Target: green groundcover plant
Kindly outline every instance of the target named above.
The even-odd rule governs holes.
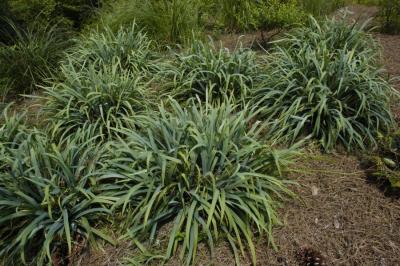
[[[113,128],[119,128],[124,127],[125,123],[124,116],[133,116],[139,112],[145,110],[148,105],[146,94],[146,84],[143,80],[144,78],[139,74],[123,69],[119,60],[115,58],[114,63],[109,65],[103,65],[99,70],[97,65],[90,65],[87,67],[79,67],[75,66],[73,60],[68,64],[64,64],[61,69],[61,81],[56,80],[51,87],[45,87],[45,95],[46,103],[44,107],[44,114],[48,118],[51,125],[51,130],[53,135],[68,135],[73,133],[78,129],[84,129],[95,128],[96,133],[105,137],[113,135]]]
[[[320,142],[321,146],[326,150],[332,150],[339,142],[349,149],[364,148],[376,144],[377,132],[387,132],[393,125],[393,121],[389,106],[389,101],[393,90],[388,82],[382,76],[382,70],[379,66],[379,50],[372,37],[363,31],[365,26],[354,25],[348,26],[344,21],[326,20],[320,23],[311,17],[309,27],[303,27],[288,34],[268,56],[268,69],[265,78],[265,85],[256,90],[253,95],[253,101],[257,101],[262,111],[262,116],[271,122],[270,134],[292,143],[302,136],[309,135]]]
[[[187,51],[176,53],[174,62],[161,70],[161,75],[167,76],[167,79],[171,81],[167,83],[168,93],[170,94],[172,89],[172,94],[179,99],[185,100],[192,97],[199,97],[204,100],[208,94],[208,96],[218,100],[223,99],[225,94],[232,95],[238,99],[243,99],[252,88],[256,81],[259,71],[255,53],[251,50],[239,47],[232,52],[223,47],[217,48],[212,43],[208,44],[197,40],[195,40]]]
[[[113,241],[93,226],[99,224],[99,218],[109,214],[112,201],[108,198],[97,194],[96,169],[101,166],[101,159],[104,154],[103,149],[92,140],[88,140],[83,143],[73,138],[66,139],[58,144],[53,144],[42,132],[33,132],[30,136],[8,155],[12,158],[8,161],[6,169],[0,170],[0,241],[0,256],[10,265],[33,264],[42,265],[53,262],[60,263],[72,254],[74,245],[83,244],[78,241],[86,241],[91,242],[96,236],[111,242]]]
[[[213,254],[214,246],[219,239],[228,240],[238,261],[240,252],[250,251],[254,264],[256,260],[254,241],[255,235],[267,233],[272,242],[271,227],[279,222],[276,211],[285,196],[292,195],[286,186],[289,182],[284,177],[284,171],[295,154],[293,150],[275,149],[261,141],[265,125],[254,121],[255,111],[245,108],[240,111],[237,106],[228,101],[215,105],[205,104],[195,100],[189,101],[184,109],[174,100],[169,100],[168,108],[162,105],[158,113],[142,117],[143,128],[141,132],[129,130],[124,131],[124,140],[112,147],[115,159],[110,163],[113,174],[105,175],[103,179],[110,178],[117,181],[116,191],[113,196],[120,198],[115,207],[122,211],[129,228],[128,233],[137,243],[154,242],[159,229],[167,223],[172,224],[166,254],[155,257],[167,259],[174,255],[180,245],[180,257],[190,264],[195,261],[198,243],[205,242]]]

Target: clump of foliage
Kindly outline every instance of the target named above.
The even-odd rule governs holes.
[[[260,123],[252,123],[256,113],[246,108],[240,110],[229,101],[213,106],[192,100],[187,103],[188,107],[184,109],[172,99],[168,108],[161,106],[159,112],[143,117],[143,132],[129,130],[125,131],[125,140],[112,147],[116,155],[111,167],[118,174],[117,193],[121,198],[118,203],[128,215],[126,220],[130,225],[129,234],[140,241],[155,240],[158,230],[166,223],[172,223],[165,259],[171,258],[181,243],[182,247],[180,257],[190,264],[195,260],[198,245],[201,241],[207,243],[212,254],[216,242],[221,238],[228,240],[238,261],[240,251],[244,253],[245,247],[249,250],[255,263],[256,257],[253,239],[255,233],[260,234],[267,233],[272,241],[271,227],[278,222],[276,210],[284,196],[290,193],[286,186],[287,181],[283,178],[285,168],[290,162],[293,152],[289,150],[275,150],[261,141],[264,125]]]
[[[231,30],[245,30],[257,28],[258,24],[258,20],[260,9],[263,1],[244,0],[240,1],[234,0],[214,0],[214,9],[219,10],[218,14],[224,26]]]
[[[379,146],[376,156],[368,156],[367,160],[369,165],[372,166],[368,170],[374,177],[381,181],[389,183],[391,187],[396,189],[400,189],[400,132],[398,131],[391,134],[385,135],[380,135],[379,140]]]
[[[32,21],[40,20],[42,22],[56,21],[66,27],[70,27],[79,29],[96,11],[101,5],[101,0],[13,0],[8,2],[10,11],[17,20],[22,24],[27,25],[31,25]]]
[[[47,101],[44,107],[45,114],[48,118],[52,127],[53,134],[57,135],[62,134],[67,135],[72,133],[78,129],[95,127],[98,135],[109,136],[113,135],[113,129],[123,127],[125,122],[124,116],[132,116],[146,109],[148,102],[145,95],[146,91],[146,84],[143,80],[144,78],[139,74],[123,69],[117,57],[112,65],[103,65],[99,70],[97,66],[91,65],[79,68],[71,62],[61,67],[61,81],[55,80],[52,86],[45,88],[46,100]]]
[[[69,43],[60,32],[56,25],[51,26],[50,24],[44,25],[35,25],[25,30],[19,28],[11,22],[9,22],[15,32],[15,36],[10,36],[12,42],[11,46],[0,42],[0,79],[9,81],[8,85],[10,86],[8,93],[14,96],[24,93],[31,93],[36,87],[36,85],[41,84],[46,77],[49,77],[57,66],[63,55],[64,50],[68,47]]]
[[[332,150],[336,144],[341,143],[349,149],[360,148],[376,144],[376,139],[378,131],[387,132],[392,126],[392,117],[389,106],[389,102],[392,89],[388,82],[380,76],[382,71],[378,66],[378,50],[371,36],[363,31],[363,26],[352,25],[348,26],[344,21],[326,20],[321,23],[312,18],[310,26],[298,29],[286,36],[268,57],[268,68],[264,86],[254,92],[254,98],[262,109],[262,116],[271,122],[271,133],[278,138],[282,137],[285,141],[294,142],[301,136],[309,135],[318,140],[325,150]]]
[[[239,47],[235,51],[231,52],[225,48],[216,48],[213,44],[209,44],[195,40],[186,52],[175,54],[175,61],[171,67],[167,67],[164,74],[173,82],[166,87],[174,89],[173,94],[180,98],[199,97],[204,100],[209,92],[209,98],[221,99],[226,95],[232,95],[239,99],[243,99],[252,88],[258,75],[258,66],[255,53],[248,49]]]
[[[315,16],[320,16],[327,15],[346,5],[346,0],[323,0],[325,1],[317,0],[303,0],[299,1],[299,3],[306,12]]]
[[[136,0],[132,1],[122,0],[114,3],[111,9],[102,15],[102,22],[113,30],[117,30],[122,25],[128,25],[135,21],[140,27],[145,29],[148,34],[155,40],[163,44],[168,43],[184,43],[191,39],[193,33],[199,32],[200,26],[200,1],[196,0],[173,0],[169,1],[157,0]]]
[[[62,259],[72,254],[75,243],[80,244],[84,241],[92,241],[96,236],[111,242],[113,241],[93,226],[98,223],[99,217],[110,214],[108,207],[112,202],[107,198],[97,194],[96,170],[104,154],[101,147],[89,140],[84,143],[78,143],[72,138],[56,144],[51,144],[50,140],[43,134],[35,132],[32,138],[28,135],[28,141],[24,142],[10,154],[6,170],[0,172],[0,242],[0,256],[10,265],[33,264],[42,265],[53,262],[62,264]]]
[[[130,27],[120,27],[118,31],[115,32],[108,27],[107,26],[100,30],[94,30],[87,34],[82,38],[76,41],[79,44],[69,58],[74,58],[77,64],[86,65],[84,64],[112,65],[117,57],[123,67],[135,71],[144,72],[154,68],[151,63],[154,58],[152,48],[151,50],[152,43],[141,29],[140,31],[134,22]]]
[[[267,1],[261,9],[259,18],[258,27],[262,29],[269,29],[284,28],[292,26],[295,24],[300,24],[306,18],[306,14],[297,0],[281,1],[283,0],[271,0]]]
[[[385,32],[392,33],[399,33],[400,31],[400,0],[381,0],[380,4],[381,8],[380,13],[380,18],[382,26],[382,30]]]

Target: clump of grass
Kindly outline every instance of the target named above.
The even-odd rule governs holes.
[[[399,33],[400,31],[400,1],[398,0],[381,0],[380,3],[380,11],[379,16],[382,27],[383,32],[390,33]]]
[[[50,263],[69,263],[63,260],[72,254],[74,245],[79,245],[86,240],[91,242],[96,236],[111,242],[113,241],[93,226],[98,223],[100,217],[111,213],[108,208],[112,203],[109,199],[96,194],[96,185],[95,172],[104,154],[101,147],[89,140],[84,143],[77,143],[72,138],[64,141],[59,144],[52,144],[47,137],[39,132],[34,134],[33,140],[30,136],[27,137],[32,141],[24,142],[10,154],[10,159],[6,170],[0,172],[0,210],[2,214],[0,220],[0,256],[8,263],[13,265],[30,264],[44,265]]]
[[[128,234],[139,241],[155,240],[159,229],[166,223],[171,223],[168,245],[164,258],[169,259],[181,244],[180,257],[188,263],[195,262],[198,243],[205,242],[213,253],[215,243],[221,238],[229,241],[238,262],[240,252],[250,251],[255,265],[256,259],[254,243],[255,234],[267,233],[272,242],[271,228],[278,220],[276,210],[286,195],[292,195],[286,187],[287,182],[284,177],[284,171],[294,153],[289,150],[275,150],[261,141],[265,125],[258,123],[251,124],[255,116],[254,111],[245,108],[241,111],[229,101],[216,106],[190,100],[184,109],[175,101],[171,100],[168,108],[161,105],[158,113],[143,117],[143,132],[125,130],[125,140],[113,147],[116,159],[111,164],[112,171],[117,173],[118,185],[116,193],[120,199],[115,206],[120,206],[130,227]]]
[[[209,44],[199,41],[193,41],[191,47],[185,52],[175,54],[175,61],[171,67],[167,68],[164,74],[172,81],[166,88],[172,89],[175,96],[181,99],[186,99],[192,97],[199,97],[204,100],[208,92],[210,98],[221,99],[226,95],[232,95],[239,99],[243,99],[252,88],[256,80],[259,71],[255,53],[248,49],[239,47],[235,51],[231,52],[227,49],[223,48],[216,48],[213,44]]]
[[[126,69],[130,69],[133,71],[144,72],[149,71],[154,68],[152,62],[155,58],[152,49],[153,44],[142,30],[138,29],[137,25],[134,23],[126,27],[120,27],[119,30],[115,32],[107,26],[101,29],[94,30],[75,42],[79,44],[70,55],[79,64],[86,65],[84,64],[112,65],[117,57],[120,61],[121,65]]]
[[[346,0],[326,0],[322,1],[318,0],[303,0],[298,2],[300,6],[301,4],[303,8],[306,12],[315,16],[319,16],[328,15],[340,8],[346,5]]]
[[[68,47],[69,43],[68,38],[65,38],[56,25],[51,26],[50,24],[44,25],[35,24],[27,29],[21,29],[8,20],[15,34],[10,36],[12,41],[10,45],[0,43],[0,79],[7,79],[10,87],[8,94],[15,97],[19,94],[30,93],[36,89],[36,85],[41,84],[45,78],[51,75],[57,67],[63,55],[64,50]]]
[[[379,68],[379,57],[377,47],[371,36],[365,33],[362,27],[356,25],[348,26],[343,22],[338,22],[334,20],[326,20],[321,23],[312,18],[310,26],[296,30],[280,41],[280,45],[268,57],[269,70],[265,78],[265,86],[255,91],[254,98],[262,109],[262,116],[271,122],[271,131],[275,136],[280,137],[289,142],[293,142],[302,136],[309,135],[318,140],[325,150],[332,150],[339,142],[350,150],[375,145],[378,132],[387,132],[393,125],[392,117],[389,106],[390,95],[393,90],[387,81],[381,75],[383,70]]]
[[[112,8],[107,12],[103,13],[102,18],[103,23],[116,30],[122,25],[126,25],[134,21],[142,28],[144,28],[154,40],[161,44],[166,44],[185,43],[191,39],[193,33],[200,31],[200,1],[194,0],[172,0],[168,1],[158,0],[139,0],[132,1],[123,0],[115,2]]]
[[[86,68],[80,68],[74,65],[73,61],[68,64],[63,65],[61,69],[61,81],[58,80],[54,81],[53,85],[45,88],[45,98],[47,102],[44,107],[45,116],[48,117],[53,135],[68,135],[79,129],[83,128],[87,129],[91,128],[104,137],[113,136],[114,129],[124,127],[124,116],[133,116],[139,112],[145,110],[148,105],[146,94],[146,83],[143,81],[144,77],[139,74],[123,69],[118,59],[115,59],[114,63],[109,65],[103,65],[99,70],[97,65],[91,65]]]

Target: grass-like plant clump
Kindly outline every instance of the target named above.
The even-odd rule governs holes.
[[[71,53],[70,58],[74,58],[77,64],[85,65],[96,64],[100,66],[105,64],[110,65],[114,64],[115,58],[119,59],[121,64],[125,69],[129,69],[133,71],[143,72],[152,69],[152,61],[155,57],[152,49],[152,43],[141,29],[134,23],[126,27],[121,27],[115,32],[107,26],[101,29],[94,30],[76,41],[79,44],[75,51]]]
[[[157,40],[157,44],[168,44],[185,43],[191,39],[193,33],[197,33],[200,29],[200,6],[203,2],[196,0],[173,0],[169,1],[157,0],[120,0],[113,4],[109,11],[103,12],[102,17],[102,22],[114,30],[118,29],[122,25],[128,25],[135,20],[137,24],[148,32],[152,39]]]
[[[81,68],[77,67],[71,62],[62,66],[61,73],[61,81],[56,80],[52,86],[45,88],[45,98],[47,101],[44,107],[45,114],[48,118],[51,125],[52,133],[56,135],[66,135],[74,133],[78,129],[88,129],[94,127],[97,134],[105,136],[111,136],[114,128],[119,128],[124,127],[124,116],[132,116],[146,109],[148,105],[146,94],[146,84],[141,75],[122,68],[122,67],[117,57],[112,65],[103,65],[100,69],[95,65]]]
[[[167,67],[164,74],[171,80],[167,87],[173,90],[172,94],[181,99],[185,99],[198,96],[202,99],[206,98],[207,93],[210,93],[209,98],[221,99],[226,95],[232,95],[239,99],[243,99],[249,92],[252,88],[256,80],[258,73],[258,66],[255,53],[251,50],[239,47],[232,52],[225,48],[216,48],[213,44],[209,44],[199,41],[194,41],[188,50],[180,53],[176,53],[174,62],[171,67]]]
[[[104,154],[101,147],[97,146],[90,140],[85,143],[76,143],[74,139],[69,139],[57,144],[52,144],[46,136],[37,132],[31,140],[23,143],[9,155],[13,158],[8,161],[6,170],[0,171],[0,240],[0,257],[4,258],[6,262],[13,265],[30,264],[44,265],[52,261],[56,263],[68,263],[62,261],[71,255],[75,244],[79,245],[81,241],[91,241],[96,236],[112,242],[107,236],[93,226],[99,223],[99,217],[111,213],[107,208],[111,203],[109,199],[96,194],[96,176],[95,172]]]
[[[318,140],[325,150],[331,150],[336,144],[341,143],[348,149],[361,148],[376,144],[376,136],[379,131],[386,132],[391,128],[393,122],[389,106],[389,100],[392,89],[387,81],[381,76],[382,70],[378,67],[379,63],[378,49],[372,38],[356,25],[349,27],[343,21],[327,20],[320,23],[311,18],[310,26],[298,29],[286,36],[269,56],[268,64],[269,69],[265,77],[265,85],[256,91],[253,100],[258,102],[263,111],[263,117],[272,122],[271,129],[275,136],[282,137],[289,142],[293,142],[301,136],[309,135]]]
[[[16,96],[19,94],[30,93],[35,90],[37,84],[41,84],[45,78],[51,76],[57,66],[63,55],[64,50],[68,47],[69,43],[68,39],[62,36],[57,26],[48,24],[44,26],[36,24],[26,29],[21,29],[11,22],[9,22],[15,34],[9,36],[12,40],[12,44],[0,43],[0,80],[8,80],[7,84],[9,88],[6,92],[11,96]]]
[[[198,244],[205,241],[212,252],[219,238],[229,241],[238,262],[240,252],[250,251],[254,264],[256,259],[253,235],[267,233],[272,242],[271,227],[278,222],[276,210],[283,198],[290,193],[286,186],[284,171],[293,155],[293,151],[285,150],[275,150],[261,140],[264,128],[260,123],[251,123],[256,113],[246,108],[241,111],[228,101],[213,107],[209,104],[197,103],[193,100],[188,103],[184,110],[176,101],[171,101],[169,108],[161,106],[159,112],[143,118],[143,132],[125,130],[125,140],[114,147],[116,159],[112,163],[113,172],[118,173],[117,193],[121,198],[118,203],[129,218],[124,220],[130,224],[129,234],[140,241],[155,240],[159,229],[166,223],[172,223],[168,244],[164,259],[170,258],[181,244],[180,257],[188,263],[195,261]]]

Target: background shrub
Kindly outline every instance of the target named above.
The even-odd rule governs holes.
[[[384,185],[388,185],[395,189],[400,189],[400,132],[398,131],[390,134],[384,135],[379,135],[379,144],[377,154],[373,156],[369,155],[368,156],[364,156],[369,167],[366,171],[378,180],[378,181]]]
[[[387,81],[381,77],[381,70],[378,66],[378,55],[372,38],[355,25],[349,27],[343,22],[337,22],[333,20],[326,20],[320,24],[315,20],[311,18],[311,25],[294,31],[286,37],[269,57],[268,64],[269,69],[265,79],[265,86],[255,92],[254,99],[258,100],[264,117],[272,122],[271,129],[278,136],[284,137],[286,141],[293,142],[301,136],[310,135],[319,141],[325,150],[331,150],[337,143],[341,143],[349,149],[360,148],[376,144],[376,136],[379,131],[386,132],[392,127],[393,123],[389,105],[389,100],[392,89]]]
[[[380,14],[380,18],[382,26],[382,30],[385,32],[390,33],[399,33],[400,31],[400,1],[398,0],[381,0],[380,3],[381,7]]]
[[[259,28],[268,30],[272,29],[289,27],[295,24],[299,24],[303,22],[306,16],[306,14],[303,10],[298,0],[291,0],[287,1],[277,0],[271,0],[266,2],[262,8],[261,7],[259,22]]]
[[[85,22],[93,16],[97,10],[97,9],[101,7],[101,0],[13,0],[9,2],[10,11],[18,22],[26,26],[32,25],[32,22],[39,20],[43,23],[44,22],[55,21],[62,26],[77,29],[81,28]]]
[[[260,139],[263,127],[259,122],[249,127],[250,122],[254,117],[254,113],[247,109],[240,111],[230,103],[224,103],[214,107],[191,101],[185,110],[176,102],[172,100],[169,112],[163,105],[158,113],[143,117],[143,132],[125,130],[126,140],[114,147],[116,154],[112,166],[114,172],[119,173],[117,192],[121,199],[117,204],[129,213],[127,221],[130,225],[129,234],[140,240],[153,241],[160,227],[165,224],[171,222],[172,226],[165,258],[170,258],[176,251],[178,245],[182,244],[181,258],[192,264],[195,259],[198,243],[205,242],[213,253],[214,244],[222,237],[230,243],[237,261],[240,251],[244,252],[244,247],[249,250],[255,264],[256,258],[253,242],[253,232],[266,233],[271,237],[271,227],[279,221],[275,211],[284,195],[290,194],[281,175],[294,152],[285,150],[276,150],[263,143]]]
[[[13,96],[20,94],[33,92],[38,84],[41,84],[45,78],[51,76],[57,67],[63,55],[63,51],[68,47],[69,43],[57,28],[57,25],[52,26],[48,24],[44,26],[39,24],[25,30],[18,29],[16,25],[10,22],[15,34],[14,38],[11,46],[0,42],[0,79],[7,80],[10,87],[9,93]]]
[[[151,38],[163,44],[170,43],[184,43],[192,38],[193,33],[197,33],[200,28],[200,13],[199,4],[202,1],[194,0],[173,0],[169,1],[157,0],[148,0],[138,1],[139,0],[130,1],[122,0],[114,2],[112,7],[109,12],[105,12],[102,17],[102,22],[113,30],[117,30],[122,25],[129,25],[134,21],[149,34]]]
[[[315,16],[329,15],[330,14],[340,8],[345,6],[350,1],[342,0],[326,0],[322,1],[318,0],[301,0],[300,3],[303,7],[303,8],[306,12]]]

